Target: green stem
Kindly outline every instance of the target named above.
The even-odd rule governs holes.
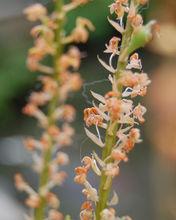
[[[39,207],[35,209],[34,218],[36,220],[44,220],[45,218],[45,212],[47,207],[47,203],[46,198],[42,193],[43,190],[46,186],[49,181],[49,166],[52,159],[52,151],[54,142],[51,136],[50,137],[48,149],[43,151],[43,168],[40,175],[39,188],[40,203]],[[59,71],[57,67],[57,63],[62,53],[63,47],[62,49],[61,39],[63,20],[58,19],[57,24],[58,22],[58,27],[55,32],[55,40],[57,48],[56,54],[53,58],[54,73],[53,78],[57,82],[59,87]],[[49,126],[57,124],[55,120],[53,120],[52,115],[55,110],[58,106],[59,96],[58,91],[54,97],[53,97],[48,106],[48,114]],[[63,3],[62,0],[57,0],[55,4],[55,10],[58,14],[61,12]]]
[[[107,207],[107,203],[111,189],[112,183],[112,178],[107,177],[104,172],[103,172],[101,176],[99,188],[99,200],[96,206],[95,214],[96,216],[96,220],[100,220],[101,218],[101,211]],[[125,70],[128,60],[129,53],[128,55],[127,51],[128,45],[130,41],[133,29],[132,28],[128,19],[127,20],[126,29],[122,37],[122,42],[121,49],[117,64],[117,71],[114,76],[115,79],[118,80],[120,76],[121,72]],[[105,142],[105,146],[102,153],[102,160],[103,160],[111,155],[112,150],[117,140],[116,134],[118,129],[118,121],[112,122],[111,120],[108,125],[108,127],[106,131]],[[120,93],[122,92],[122,88],[118,86],[118,89]],[[107,163],[111,162],[110,159]]]

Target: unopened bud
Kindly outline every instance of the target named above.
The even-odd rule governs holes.
[[[156,23],[156,21],[152,21],[147,24],[148,25],[142,26],[140,27],[135,30],[132,36],[131,41],[128,48],[128,54],[130,54],[136,50],[141,47],[143,47],[152,39],[153,35],[152,30],[153,32],[153,28]]]

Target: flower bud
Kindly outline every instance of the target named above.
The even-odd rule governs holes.
[[[136,29],[133,33],[128,49],[128,54],[130,54],[136,50],[141,47],[143,47],[152,39],[153,33],[152,35],[152,30],[154,26],[156,23],[156,21],[152,21],[147,24],[148,25],[142,26]]]
[[[26,8],[23,12],[26,16],[29,21],[38,21],[36,20],[40,19],[47,14],[47,10],[46,9],[42,4],[37,3],[33,5]]]

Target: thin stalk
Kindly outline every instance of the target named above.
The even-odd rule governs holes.
[[[49,145],[47,150],[44,150],[43,155],[43,168],[40,175],[39,186],[40,203],[39,208],[35,209],[34,218],[36,220],[44,220],[45,218],[45,211],[47,207],[47,203],[46,198],[43,194],[43,190],[49,181],[49,166],[52,159],[53,141],[52,137],[50,135]],[[62,53],[63,47],[62,49],[61,38],[62,30],[63,20],[58,19],[57,24],[58,24],[57,28],[55,32],[55,40],[56,46],[57,48],[56,53],[53,58],[53,62],[54,70],[53,79],[57,82],[59,87],[60,82],[59,81],[59,71],[57,67],[57,63]],[[48,116],[49,126],[57,124],[55,120],[53,120],[52,115],[54,111],[58,106],[59,99],[59,95],[58,91],[57,91],[55,96],[53,97],[48,106]],[[63,3],[62,0],[56,0],[55,6],[55,10],[57,14],[61,13]]]
[[[116,82],[119,79],[120,75],[125,69],[128,62],[128,58],[129,54],[126,52],[130,41],[133,29],[132,28],[128,19],[127,18],[126,28],[125,32],[123,34],[120,54],[117,63],[117,71],[114,75]],[[106,208],[107,204],[107,203],[111,189],[112,183],[112,178],[107,177],[104,172],[103,172],[101,176],[99,188],[99,200],[96,206],[95,214],[96,216],[96,220],[100,220],[101,218],[100,213],[101,215],[102,210]],[[112,150],[117,140],[117,136],[116,136],[118,129],[118,121],[114,122],[110,121],[107,128],[105,138],[105,146],[102,152],[102,160],[103,160],[111,155]],[[122,92],[122,88],[119,87],[118,89],[120,93]],[[133,3],[133,1],[130,2]],[[111,161],[106,161],[109,162]]]

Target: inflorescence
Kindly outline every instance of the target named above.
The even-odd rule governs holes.
[[[146,108],[140,103],[136,104],[135,97],[142,97],[146,95],[147,91],[147,87],[150,83],[148,76],[143,70],[141,60],[136,50],[146,45],[153,38],[153,31],[156,27],[156,22],[152,21],[145,25],[143,23],[143,19],[139,11],[144,5],[148,3],[148,0],[114,0],[109,8],[112,19],[108,17],[108,21],[117,32],[116,36],[113,36],[105,46],[104,53],[109,55],[109,62],[107,63],[98,57],[100,64],[110,73],[108,78],[111,89],[104,95],[91,91],[94,100],[91,107],[84,109],[85,133],[103,151],[101,156],[94,152],[89,156],[84,156],[82,160],[82,165],[75,168],[75,176],[74,181],[84,187],[82,192],[86,199],[81,206],[80,217],[81,220],[131,220],[129,216],[120,217],[113,207],[118,203],[118,196],[114,190],[111,200],[110,197],[113,179],[120,174],[120,162],[127,162],[129,153],[133,150],[135,144],[141,142],[139,125],[145,122],[144,114],[146,113]],[[25,147],[32,153],[33,161],[33,168],[39,176],[39,184],[36,190],[31,187],[24,179],[21,174],[15,174],[15,184],[18,189],[27,193],[26,205],[30,208],[30,212],[26,216],[26,220],[63,220],[64,216],[58,209],[60,205],[60,200],[52,190],[56,185],[62,185],[68,174],[61,168],[69,163],[69,156],[64,152],[64,148],[72,143],[74,131],[70,124],[75,119],[75,108],[67,103],[67,99],[70,93],[76,92],[81,88],[82,80],[78,71],[81,62],[82,54],[76,46],[66,47],[67,44],[74,43],[85,43],[88,39],[89,35],[89,31],[93,31],[94,27],[88,19],[80,17],[76,18],[76,26],[69,35],[65,34],[64,29],[65,19],[68,12],[81,5],[85,4],[90,0],[73,0],[69,3],[65,4],[60,0],[54,0],[54,11],[49,14],[46,8],[40,4],[35,4],[25,9],[24,13],[30,21],[38,21],[41,23],[31,29],[31,34],[34,39],[34,46],[29,51],[27,59],[28,70],[41,72],[38,79],[43,88],[40,91],[34,92],[30,95],[28,104],[23,108],[23,113],[29,116],[36,118],[42,130],[41,136],[39,140],[32,137],[25,139]],[[88,175],[91,170],[101,179],[97,190],[88,180]],[[50,66],[46,65],[48,56],[52,61]]]
[[[147,25],[143,25],[143,17],[138,13],[140,8],[147,3],[147,0],[115,0],[109,7],[111,16],[116,16],[114,20],[108,18],[109,22],[117,32],[117,36],[113,36],[105,46],[104,53],[109,54],[109,62],[108,64],[98,57],[100,63],[110,74],[108,78],[111,85],[111,90],[104,95],[98,94],[92,91],[91,92],[95,100],[93,106],[84,110],[84,120],[87,128],[85,128],[86,135],[97,145],[103,150],[101,158],[97,153],[93,152],[90,156],[85,156],[82,160],[82,166],[75,168],[76,175],[74,179],[76,183],[83,185],[84,188],[82,192],[86,198],[81,207],[80,220],[90,220],[94,219],[99,220],[130,220],[131,218],[127,216],[121,218],[116,216],[116,210],[111,207],[118,203],[118,197],[115,191],[113,194],[112,199],[108,199],[111,191],[112,180],[119,175],[119,166],[122,161],[127,162],[129,153],[133,150],[135,144],[141,142],[139,125],[145,122],[144,116],[146,109],[140,102],[136,105],[133,101],[135,97],[141,96],[145,96],[147,92],[147,87],[150,83],[148,76],[142,69],[142,64],[139,55],[136,51],[138,48],[142,47],[152,39],[152,32],[155,27],[155,21],[151,21]],[[90,169],[100,178],[100,182],[98,190],[89,182],[88,177]],[[88,129],[90,127],[95,127],[96,134]],[[116,66],[114,66],[115,57],[118,57]]]
[[[41,136],[39,140],[32,137],[27,138],[24,142],[27,149],[32,153],[33,163],[33,168],[39,177],[39,184],[36,190],[28,184],[20,174],[15,174],[15,184],[18,190],[26,192],[28,196],[25,203],[31,210],[26,216],[27,220],[61,220],[65,217],[58,209],[60,205],[60,201],[57,195],[52,192],[53,187],[62,185],[67,177],[67,173],[61,169],[64,166],[69,164],[69,156],[63,151],[67,146],[71,145],[74,131],[70,124],[75,119],[75,110],[73,106],[66,103],[69,94],[78,91],[82,85],[82,80],[78,71],[81,62],[82,54],[76,46],[72,46],[65,52],[64,48],[67,44],[74,43],[84,43],[88,40],[89,34],[89,30],[94,30],[94,27],[88,19],[80,17],[76,18],[76,25],[68,37],[64,31],[64,24],[67,13],[75,8],[88,2],[88,0],[74,0],[69,3],[64,5],[61,0],[55,0],[53,12],[49,14],[46,7],[38,3],[27,8],[23,11],[29,21],[40,23],[31,29],[31,34],[34,40],[34,45],[29,51],[27,59],[27,65],[30,71],[35,71],[40,72],[38,79],[42,87],[41,91],[32,92],[29,98],[29,101],[23,109],[23,113],[29,116],[36,118],[42,130]],[[52,61],[50,66],[46,65],[46,59],[48,56]]]

